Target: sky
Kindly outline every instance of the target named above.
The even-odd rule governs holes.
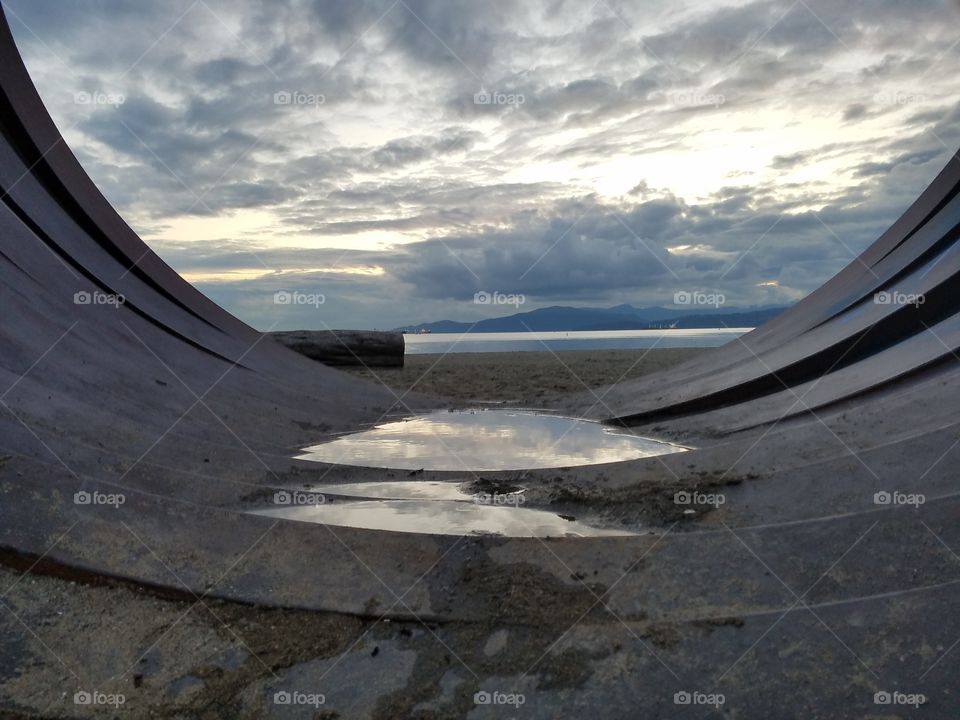
[[[598,0],[484,0],[2,0],[11,28],[38,90],[70,147],[110,202],[165,262],[219,304],[259,329],[380,328],[444,319],[472,321],[550,305],[675,307],[676,297],[722,296],[729,307],[792,303],[812,291],[850,262],[902,213],[960,147],[960,5],[954,0]]]

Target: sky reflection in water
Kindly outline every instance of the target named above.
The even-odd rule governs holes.
[[[683,451],[683,447],[618,432],[599,423],[526,411],[492,409],[454,412],[443,411],[380,425],[370,430],[341,437],[329,442],[306,448],[296,459],[350,465],[416,470],[489,471],[581,466],[629,460]]]
[[[567,520],[551,512],[509,505],[497,506],[472,502],[415,500],[370,500],[364,501],[328,502],[324,504],[276,507],[255,511],[255,514],[278,518],[340,526],[413,533],[457,535],[480,534],[496,534],[511,537],[560,537],[571,536],[590,537],[632,535],[631,531],[596,528],[581,522]]]

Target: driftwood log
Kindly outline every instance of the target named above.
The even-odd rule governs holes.
[[[287,347],[310,358],[332,366],[402,367],[404,363],[404,351],[405,347],[403,333],[396,332],[338,330],[323,331],[279,331],[268,333],[276,340]]]

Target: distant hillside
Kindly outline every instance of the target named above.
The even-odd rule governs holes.
[[[394,330],[405,332],[425,330],[435,333],[462,333],[523,332],[528,331],[545,332],[655,329],[672,326],[684,329],[728,327],[756,327],[784,311],[787,307],[771,306],[748,308],[726,308],[694,307],[679,309],[657,307],[635,308],[629,305],[620,305],[609,308],[584,308],[555,306],[494,318],[485,319],[475,323],[446,320],[403,326]]]

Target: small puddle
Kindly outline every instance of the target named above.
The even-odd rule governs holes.
[[[366,482],[324,485],[313,488],[313,492],[322,493],[327,496],[340,496],[365,499],[409,500],[446,500],[466,502],[474,502],[477,496],[461,489],[462,483],[437,481],[397,481],[395,482]]]
[[[449,471],[495,471],[582,466],[630,460],[684,451],[683,447],[626,433],[597,422],[533,412],[496,409],[483,409],[468,411],[442,411],[379,425],[369,430],[342,436],[331,441],[306,448],[296,459],[336,464],[395,469]]]
[[[519,507],[475,504],[453,501],[376,500],[303,506],[276,507],[252,512],[258,514],[283,519],[350,527],[411,533],[451,535],[492,534],[513,537],[589,537],[633,535],[627,531],[596,528],[575,520],[569,521],[549,512]]]
[[[252,511],[253,514],[304,522],[399,532],[451,535],[491,534],[515,537],[593,537],[634,535],[631,531],[599,528],[543,510],[522,507],[525,499],[522,489],[512,492],[469,492],[469,482],[399,481],[395,482],[367,482],[323,485],[297,491],[289,490],[276,492],[273,507]]]

